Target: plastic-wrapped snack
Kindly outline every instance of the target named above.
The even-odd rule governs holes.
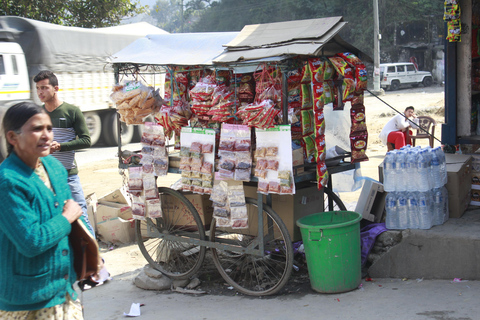
[[[146,174],[154,174],[154,168],[153,163],[147,163],[142,165],[143,169],[143,173]]]
[[[302,135],[308,135],[314,132],[314,126],[313,111],[311,110],[303,110],[301,111],[302,131]]]
[[[213,152],[213,144],[209,143],[205,143],[203,144],[202,145],[202,151],[200,151],[204,154],[208,154]]]
[[[208,188],[204,187],[203,189],[203,193],[209,195],[211,195],[213,190],[213,188]]]
[[[266,148],[264,147],[257,147],[257,149],[255,151],[255,157],[258,158],[264,158],[266,154]]]
[[[154,147],[149,145],[143,144],[142,143],[142,148],[141,150],[142,156],[147,155],[152,155],[153,157],[154,151]]]
[[[203,154],[202,156],[201,152],[195,152],[191,150],[190,151],[190,155],[192,159],[203,159]]]
[[[325,61],[324,74],[324,80],[333,80],[335,75],[335,69],[331,62],[328,60]]]
[[[202,153],[202,144],[199,142],[192,142],[190,148],[190,152],[201,153]]]
[[[182,191],[187,192],[189,192],[193,191],[193,186],[189,185],[184,185],[186,184],[182,185]]]
[[[313,58],[308,60],[309,67],[311,74],[311,82],[315,83],[319,83],[324,81],[324,74],[325,62],[323,59],[319,58]]]
[[[189,165],[190,167],[191,162],[191,158],[189,157],[181,157],[180,160],[180,165]]]
[[[257,192],[259,193],[268,194],[269,190],[269,185],[268,181],[259,181],[258,183]]]
[[[293,193],[293,189],[292,186],[281,186],[280,189],[280,193],[283,194],[291,194]]]
[[[202,180],[207,181],[213,181],[213,175],[210,171],[210,173],[202,173]]]
[[[145,220],[145,205],[142,203],[138,203],[134,202],[133,204],[132,202],[132,214],[134,219]]]
[[[202,177],[202,173],[199,171],[192,171],[191,174],[191,178],[194,179],[201,179]]]
[[[190,171],[191,169],[190,165],[182,164],[179,165],[179,170],[182,171]]]
[[[266,169],[269,170],[277,171],[279,166],[279,161],[277,160],[269,160],[267,161],[267,165]]]
[[[167,157],[167,153],[165,147],[157,146],[152,146],[153,148],[153,156],[156,157]]]
[[[202,180],[198,179],[192,179],[192,186],[196,186],[201,187],[202,185]]]
[[[187,185],[191,185],[191,180],[190,178],[186,178],[182,177],[181,180],[182,184]]]
[[[164,158],[156,157],[153,164],[154,166],[155,175],[160,176],[166,175],[168,170],[168,158]]]
[[[279,182],[281,187],[290,187],[291,185],[291,179],[280,179]]]
[[[256,168],[258,170],[264,170],[266,169],[268,164],[268,160],[264,159],[260,159],[257,161]]]
[[[280,193],[280,186],[279,182],[275,181],[270,181],[269,184],[269,188],[268,186],[269,193]]]
[[[191,164],[190,164],[192,171],[201,171],[201,168],[203,164],[203,159],[201,158],[192,158]]]
[[[146,200],[146,208],[147,216],[153,219],[162,217],[162,211],[160,199],[148,199],[150,200]]]
[[[352,163],[357,162],[363,161],[367,161],[368,159],[367,155],[366,154],[368,137],[368,133],[365,131],[363,132],[357,132],[351,133],[350,137],[351,145],[352,159]]]
[[[219,162],[219,167],[222,169],[230,171],[234,170],[235,166],[235,159],[222,157]]]
[[[323,110],[316,110],[315,113],[315,135],[317,136],[326,134],[325,133],[325,119]]]
[[[214,207],[213,211],[213,215],[216,219],[218,217],[225,218],[229,218],[230,216],[230,211],[228,208],[222,207]]]
[[[147,175],[143,176],[143,188],[146,189],[152,189],[156,188],[156,180],[154,175]]]
[[[202,180],[202,187],[205,188],[213,188],[213,182],[210,180]]]
[[[276,146],[269,146],[268,148],[267,146],[266,152],[266,156],[269,157],[276,157],[278,154],[278,147]]]
[[[181,146],[180,153],[180,157],[190,157],[190,149],[189,147]]]
[[[234,171],[227,170],[223,169],[219,169],[218,174],[219,172],[220,177],[224,178],[225,179],[234,179]]]
[[[248,218],[248,215],[246,206],[239,206],[237,207],[232,207],[230,210],[230,215],[231,219],[243,219]]]
[[[226,228],[227,227],[231,227],[231,222],[229,218],[216,218],[216,226],[218,227],[222,227]]]
[[[278,178],[281,179],[290,179],[291,177],[291,171],[287,170],[283,170],[278,172]]]
[[[267,170],[263,170],[255,169],[255,177],[259,178],[266,179],[268,171]]]
[[[228,200],[230,207],[239,206],[245,206],[245,196],[243,188],[243,186],[239,185],[241,186],[230,186],[228,189]]]
[[[357,104],[358,105],[353,105],[350,110],[351,118],[351,132],[357,132],[366,131],[367,129],[366,123],[365,120],[365,108],[363,105]]]
[[[249,169],[242,169],[236,168],[235,171],[234,179],[240,181],[249,181],[250,179],[251,171],[250,167]]]
[[[144,165],[147,164],[152,164],[153,162],[153,153],[152,155],[144,154],[146,155],[142,155],[142,157],[140,161],[140,164]]]
[[[131,192],[135,190],[142,190],[143,188],[143,182],[142,178],[129,178],[128,183],[130,193]]]
[[[145,199],[155,199],[159,198],[158,190],[157,188],[153,188],[151,189],[144,189]]]
[[[362,92],[367,89],[368,79],[367,71],[365,65],[361,64],[356,66],[355,71],[355,78],[356,82],[355,91],[358,92]]]
[[[181,176],[183,178],[191,178],[191,176],[192,172],[190,171],[182,171]]]
[[[202,194],[204,193],[204,191],[203,187],[199,186],[193,186],[193,190],[191,190],[195,193]]]
[[[232,229],[244,229],[248,228],[248,219],[237,219],[233,220],[233,218],[231,222],[232,224]]]
[[[234,151],[250,151],[251,141],[250,139],[237,139],[235,143]]]
[[[315,161],[315,155],[316,151],[315,144],[315,135],[311,135],[303,137],[302,142],[302,146],[304,150],[305,159],[306,163],[314,163]]]
[[[250,156],[250,153],[246,152],[237,152],[236,157],[236,161],[235,168],[242,169],[247,169],[251,168],[252,164],[252,160]]]
[[[219,204],[223,204],[223,206],[225,206],[227,199],[228,190],[228,186],[226,182],[222,181],[213,187],[213,191],[210,197],[210,200],[215,203]]]
[[[140,142],[147,145],[151,145],[154,139],[154,135],[150,133],[147,132],[143,132],[141,138]]]
[[[213,169],[213,164],[209,162],[203,162],[201,169],[201,172],[204,173],[212,173]]]
[[[219,146],[219,150],[230,151],[234,151],[235,145],[235,140],[231,139],[224,139],[220,141]]]
[[[320,135],[315,138],[316,150],[316,162],[325,161],[326,159],[326,150],[325,139],[325,135]]]

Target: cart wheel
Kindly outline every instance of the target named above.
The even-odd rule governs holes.
[[[324,212],[329,211],[346,211],[346,207],[345,206],[337,194],[335,194],[332,190],[327,187],[323,187],[324,193]]]
[[[146,220],[136,220],[136,239],[141,252],[152,267],[166,275],[174,279],[185,279],[196,273],[199,269],[204,261],[206,248],[188,242],[189,239],[201,240],[205,240],[205,230],[198,213],[196,209],[186,197],[177,191],[164,187],[158,187],[161,201],[163,217],[154,219],[146,218]],[[171,239],[172,236],[183,237],[183,239]]]
[[[248,295],[261,296],[275,294],[285,285],[290,276],[293,263],[293,252],[292,243],[287,228],[278,215],[268,206],[263,203],[264,247],[263,254],[258,255],[227,250],[211,249],[214,263],[223,278],[240,292]],[[236,229],[215,227],[215,222],[211,226],[211,241],[228,243],[242,247],[246,250],[259,248],[257,232],[258,210],[258,203],[256,199],[246,198],[249,228],[245,229]]]

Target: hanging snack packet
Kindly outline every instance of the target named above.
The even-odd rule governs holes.
[[[301,113],[302,131],[302,135],[309,135],[313,133],[315,128],[315,125],[313,117],[314,115],[312,110],[302,110]]]
[[[351,69],[350,68],[346,61],[343,59],[339,57],[329,57],[328,59],[332,64],[338,74],[345,76],[345,75],[347,68]]]
[[[350,134],[351,147],[352,159],[352,163],[364,161],[368,161],[368,158],[366,154],[368,135],[369,134],[366,131],[362,132],[354,132]]]
[[[324,77],[323,75],[324,81],[330,80],[333,80],[335,76],[335,69],[330,61],[327,59],[326,61],[325,59],[324,73]]]
[[[316,157],[315,159],[317,163],[321,162],[326,160],[326,152],[325,139],[325,135],[320,135],[315,137]]]
[[[323,84],[323,100],[324,104],[328,104],[333,102],[333,93],[332,86],[334,85],[333,81],[325,81]]]
[[[322,163],[317,164],[317,186],[318,190],[320,190],[328,186],[329,174],[325,162],[320,162]]]
[[[365,117],[365,107],[362,105],[357,104],[352,106],[350,111],[351,117],[351,132],[359,132],[366,131],[367,129]]]
[[[325,61],[321,58],[313,58],[308,60],[308,63],[311,74],[311,82],[315,84],[316,83],[320,83],[324,81],[324,79]]]
[[[358,105],[356,104],[363,105],[364,105],[364,96],[363,91],[361,92],[355,92],[353,98],[352,103],[350,104],[354,105]]]
[[[314,110],[316,110],[323,109],[325,104],[323,94],[324,96],[324,91],[323,87],[324,83],[316,83],[318,84],[313,84],[312,90],[313,98],[313,104]]]
[[[315,137],[320,136],[325,134],[325,119],[323,110],[317,110],[314,115],[315,121]]]
[[[355,91],[358,92],[362,92],[367,89],[367,84],[368,79],[367,72],[365,65],[361,64],[358,64],[355,68],[355,76],[356,84]]]
[[[314,134],[312,135],[306,136],[302,138],[302,146],[304,150],[304,158],[306,163],[315,163],[315,157],[316,151],[315,142],[315,138]]]
[[[349,64],[354,67],[358,66],[356,65],[362,64],[362,62],[357,56],[352,53],[348,52],[343,52],[345,53],[337,53],[336,56],[340,57],[346,61]]]
[[[342,90],[342,99],[343,103],[346,103],[348,101],[352,101],[353,99],[353,94],[355,90],[355,80],[350,78],[345,77],[343,81]]]
[[[311,109],[312,107],[312,89],[310,84],[301,84],[301,95],[300,97],[301,109]]]
[[[150,200],[146,200],[146,206],[145,204],[146,212],[148,217],[154,219],[163,217],[162,216],[162,211],[160,199],[148,199]]]

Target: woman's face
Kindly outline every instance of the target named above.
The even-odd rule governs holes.
[[[39,157],[43,157],[50,154],[50,146],[53,139],[52,124],[49,116],[45,113],[38,113],[30,118],[21,128],[20,133],[16,133],[10,130],[7,134],[8,141],[13,147],[15,152],[27,165],[32,166],[31,164],[35,165]]]

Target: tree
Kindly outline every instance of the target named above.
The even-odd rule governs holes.
[[[85,0],[81,1],[77,0],[3,0],[0,6],[0,15],[7,15],[18,16],[62,25],[92,28],[97,27],[103,27],[117,25],[125,18],[132,17],[147,11],[147,8],[140,5],[138,1],[133,2],[130,0]]]
[[[169,32],[192,32],[194,24],[195,24],[210,5],[211,0],[158,0],[152,9],[150,14],[157,22],[158,27]],[[182,10],[182,5],[183,7],[183,13]]]

